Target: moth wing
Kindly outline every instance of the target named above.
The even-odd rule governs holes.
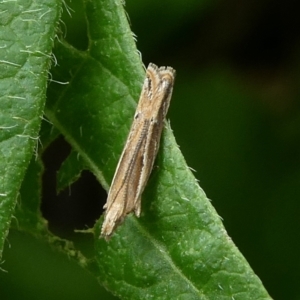
[[[128,138],[117,167],[117,170],[114,176],[105,206],[106,210],[105,215],[105,219],[102,226],[101,235],[108,237],[111,235],[114,230],[123,220],[127,214],[134,211],[136,214],[135,201],[139,183],[141,170],[143,167],[143,153],[146,143],[145,133],[147,129],[148,124],[144,122],[143,126],[139,126],[135,123],[134,123],[131,130],[135,131],[134,140],[131,134]],[[133,127],[138,126],[137,130]]]
[[[145,144],[145,150],[143,153],[143,166],[142,171],[140,177],[140,181],[134,202],[135,202],[135,211],[137,216],[141,215],[140,214],[141,206],[141,196],[145,188],[147,182],[150,176],[159,148],[160,141],[166,115],[171,99],[174,80],[175,71],[171,68],[161,68],[159,69],[151,67],[156,76],[151,81],[156,84],[153,84],[154,93],[155,97],[150,97],[147,102],[148,107],[151,107],[150,111],[156,113],[152,113],[149,119],[149,128]]]
[[[150,174],[158,151],[164,119],[169,106],[174,80],[175,70],[169,67],[163,67],[159,68],[155,65],[150,63],[147,69],[147,75],[143,85],[142,91],[131,130],[119,162],[112,183],[107,200],[104,224],[102,226],[101,235],[107,238],[111,235],[114,230],[127,214],[133,211],[139,217],[141,209],[141,197]]]

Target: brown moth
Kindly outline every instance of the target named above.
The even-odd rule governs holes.
[[[108,195],[107,201],[104,207],[106,210],[101,232],[101,236],[107,239],[110,237],[118,225],[123,221],[127,214],[134,212],[137,217],[140,217],[141,207],[141,197],[153,167],[154,161],[158,151],[162,130],[164,126],[164,122],[170,103],[175,77],[175,70],[170,67],[162,67],[158,68],[155,64],[150,63],[146,71],[146,76],[132,125],[124,148],[117,167]]]

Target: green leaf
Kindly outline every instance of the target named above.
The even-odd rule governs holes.
[[[226,233],[221,221],[187,166],[179,150],[169,126],[165,127],[160,151],[142,201],[142,215],[140,219],[129,215],[108,243],[99,237],[101,221],[95,225],[95,256],[99,268],[93,272],[104,286],[123,299],[270,299],[260,281]],[[55,52],[59,66],[52,70],[53,79],[64,84],[60,85],[54,82],[50,85],[46,114],[84,160],[86,164],[107,190],[111,181],[130,126],[143,80],[142,66],[121,3],[116,1],[86,1],[86,14],[88,22],[89,49],[85,52],[76,50],[65,42],[57,45]]]
[[[154,171],[144,194],[142,207],[143,215],[138,221],[135,217],[128,218],[108,243],[102,239],[96,241],[98,254],[97,259],[100,270],[100,278],[109,289],[116,291],[125,299],[147,299],[151,297],[157,299],[270,299],[260,281],[226,233],[221,221],[187,166],[177,146],[172,134],[169,129],[165,133],[157,163],[158,167]]]
[[[38,234],[45,231],[47,224],[46,220],[42,218],[40,210],[41,186],[41,175],[43,171],[43,167],[40,161],[33,157],[26,171],[26,173],[20,189],[20,196],[17,203],[14,215],[12,226],[20,230],[25,230],[33,234]]]
[[[73,183],[77,181],[78,178],[80,178],[81,172],[85,167],[85,166],[84,162],[80,156],[76,151],[72,151],[65,161],[62,164],[58,172],[57,173],[57,189],[58,193]]]
[[[0,88],[1,92],[0,109],[0,141],[1,145],[0,160],[0,259],[2,254],[3,245],[6,238],[18,196],[19,191],[26,169],[31,159],[34,147],[37,143],[39,130],[44,107],[48,68],[49,68],[56,24],[59,18],[60,4],[54,0],[35,1],[23,0],[21,1],[5,1],[1,2],[0,35]]]

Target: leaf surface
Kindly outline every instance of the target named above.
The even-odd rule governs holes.
[[[47,80],[56,25],[59,17],[60,5],[54,0],[36,1],[23,0],[21,1],[1,1],[0,36],[0,135],[0,252],[1,257],[5,239],[7,235],[23,178],[32,156],[34,148],[38,142],[38,134],[43,114],[45,99]]]
[[[150,179],[142,198],[142,215],[139,220],[130,215],[118,229],[109,242],[98,238],[102,219],[95,225],[95,244],[98,269],[95,273],[101,283],[115,294],[124,299],[270,299],[260,281],[226,233],[221,221],[187,166],[178,148],[169,125],[165,127],[160,150]],[[89,47],[86,52],[76,50],[65,42],[56,46],[56,54],[60,67],[52,70],[54,80],[66,83],[61,85],[52,83],[47,104],[47,116],[61,132],[83,159],[87,167],[93,172],[104,187],[108,189],[128,133],[143,81],[144,75],[141,64],[123,8],[119,1],[101,1],[86,1],[86,14],[88,22]]]

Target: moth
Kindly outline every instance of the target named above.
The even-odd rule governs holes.
[[[141,197],[150,175],[159,147],[162,130],[164,126],[164,122],[170,103],[175,77],[175,70],[170,67],[162,67],[158,68],[155,64],[150,63],[146,71],[146,76],[131,128],[124,148],[117,166],[108,195],[107,201],[103,208],[106,209],[104,220],[101,231],[101,236],[108,240],[117,227],[123,221],[127,214],[134,212],[138,218],[141,212]]]

